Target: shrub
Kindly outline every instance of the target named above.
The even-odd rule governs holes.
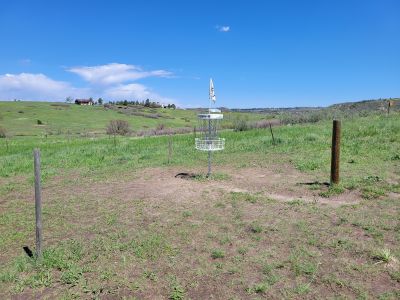
[[[4,128],[0,127],[0,138],[6,138],[6,130]]]
[[[165,124],[161,123],[162,124],[158,124],[156,128],[157,131],[160,131],[166,128]]]
[[[269,128],[270,122],[271,121],[265,120],[261,120],[254,122],[252,125],[253,129],[254,128],[260,129]]]
[[[236,118],[233,123],[234,131],[245,131],[249,129],[249,127],[247,121],[243,118]]]
[[[162,135],[181,134],[190,133],[192,130],[192,128],[165,128],[161,130],[152,129],[136,131],[134,135],[139,136],[149,136]]]
[[[127,135],[130,131],[130,127],[128,122],[123,120],[111,120],[107,126],[106,131],[107,134],[112,135]]]
[[[38,125],[42,125],[44,123],[42,121],[38,119],[37,122]]]

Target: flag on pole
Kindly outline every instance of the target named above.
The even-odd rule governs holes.
[[[209,96],[209,99],[213,101],[215,104],[216,99],[214,87],[212,79],[210,78]]]

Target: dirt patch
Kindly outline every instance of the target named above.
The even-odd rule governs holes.
[[[118,175],[120,176],[96,182],[82,180],[82,174],[70,173],[65,176],[56,176],[50,182],[43,185],[44,192],[49,198],[53,194],[87,194],[95,193],[99,198],[116,197],[128,198],[132,197],[168,199],[168,195],[177,195],[181,199],[196,196],[195,193],[209,192],[213,190],[222,190],[226,192],[238,192],[262,195],[280,201],[286,201],[301,200],[307,202],[319,203],[332,206],[338,206],[348,204],[357,204],[362,199],[358,191],[345,191],[344,193],[326,198],[319,196],[320,191],[328,188],[327,184],[310,175],[302,173],[290,165],[279,165],[266,168],[257,167],[243,168],[234,168],[228,167],[218,168],[218,172],[216,177],[207,178],[205,172],[199,169],[185,170],[180,170],[176,168],[149,168],[130,173]],[[18,189],[15,193],[14,197],[31,199],[31,191]],[[2,180],[3,184],[26,182],[26,177]],[[321,184],[321,189],[310,189],[311,184]],[[389,197],[397,199],[399,194],[391,193]],[[75,180],[66,180],[66,178],[75,178]],[[13,196],[12,191],[8,196]],[[4,204],[7,199],[3,199]]]
[[[217,174],[223,174],[222,179],[207,178],[202,174],[201,170],[185,170],[182,172],[177,172],[176,168],[152,168],[146,169],[140,172],[140,177],[133,180],[126,181],[120,186],[113,184],[112,190],[114,195],[121,193],[123,198],[135,195],[144,196],[148,198],[159,198],[163,199],[173,195],[184,201],[184,197],[192,197],[203,192],[211,192],[217,190],[222,190],[225,192],[240,192],[244,193],[257,194],[277,200],[282,201],[286,201],[301,200],[307,202],[315,202],[333,206],[339,206],[345,204],[356,204],[362,199],[356,191],[345,191],[344,193],[327,198],[319,196],[320,190],[311,190],[308,185],[303,183],[316,182],[315,178],[300,172],[289,165],[284,167],[280,166],[268,168],[242,168],[238,169],[228,168],[221,168]],[[95,189],[97,192],[102,191],[106,192],[107,188],[103,183],[99,186],[91,186],[90,189]]]

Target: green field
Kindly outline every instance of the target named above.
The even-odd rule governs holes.
[[[128,116],[98,107],[79,107],[73,105],[59,109],[48,104],[16,103],[0,102],[1,125],[15,136],[0,140],[0,298],[92,299],[96,298],[147,299],[263,299],[267,298],[312,299],[399,299],[400,292],[400,114],[342,119],[341,184],[328,187],[330,166],[331,121],[323,121],[312,124],[274,127],[275,146],[267,129],[256,129],[242,132],[224,131],[220,135],[226,139],[226,149],[213,156],[215,174],[206,179],[207,155],[194,149],[194,134],[142,138],[118,136],[116,144],[106,136],[90,138],[64,134],[66,129],[79,134],[83,129],[103,133],[107,122],[115,118],[128,120],[135,130],[148,121],[155,122],[144,126],[157,126],[157,120]],[[32,148],[40,148],[42,158],[44,254],[42,261],[27,257],[23,249],[25,245],[34,251],[34,221]],[[175,119],[164,119],[170,127],[195,126],[195,111],[165,111]],[[61,130],[63,134],[43,135],[44,129],[35,125],[36,118],[42,120],[54,131]],[[193,178],[185,179],[174,177],[181,172],[194,173]],[[34,136],[14,137],[21,134]]]
[[[51,135],[67,135],[72,134],[87,135],[92,135],[105,134],[106,125],[112,120],[119,119],[128,121],[133,131],[144,130],[162,125],[168,128],[192,128],[197,125],[197,112],[192,110],[151,108],[137,108],[138,115],[133,115],[125,114],[126,108],[122,105],[120,109],[108,109],[101,106],[81,106],[73,104],[40,102],[0,102],[0,127],[3,127],[9,135],[16,136]],[[237,116],[242,116],[249,120],[259,120],[263,116],[247,113],[226,113],[225,118],[229,123]],[[38,125],[38,119],[42,123]]]

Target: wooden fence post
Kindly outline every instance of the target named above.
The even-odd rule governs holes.
[[[169,165],[172,159],[172,150],[173,152],[172,146],[173,148],[172,141],[172,135],[169,135],[168,140],[168,163]]]
[[[275,141],[274,137],[271,123],[269,123],[270,132],[272,137],[273,145],[275,145]]]
[[[34,166],[35,188],[35,206],[36,228],[36,257],[40,259],[42,256],[42,224],[41,201],[41,185],[40,180],[41,182],[40,154],[40,150],[35,148],[34,153]]]
[[[333,184],[337,184],[339,183],[340,151],[341,128],[341,122],[338,120],[333,120],[332,144],[331,153],[331,176],[330,181],[331,185]]]
[[[387,105],[387,115],[391,114],[390,113],[390,109],[393,105],[394,103],[390,100],[388,100]]]

